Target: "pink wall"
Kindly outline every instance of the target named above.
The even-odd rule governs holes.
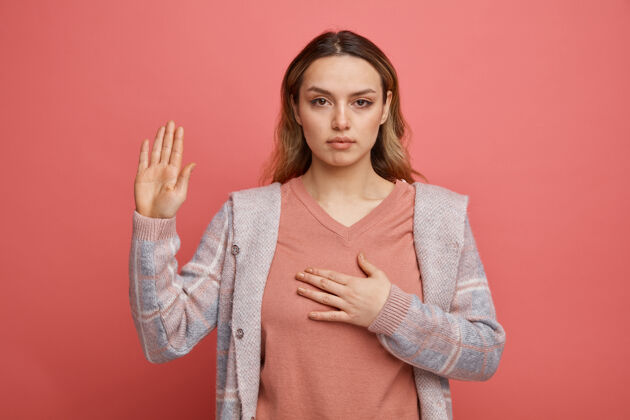
[[[2,304],[0,308],[5,333],[0,344],[0,417],[72,419],[139,418],[211,418],[214,412],[216,331],[185,357],[160,366],[144,360],[128,306],[128,267],[134,180],[140,143],[170,118],[186,128],[185,162],[197,162],[186,202],[177,216],[181,240],[180,265],[191,258],[206,225],[230,191],[255,186],[261,165],[269,150],[283,70],[306,42],[325,29],[351,29],[372,39],[389,55],[400,75],[403,111],[413,130],[413,164],[434,183],[469,195],[471,221],[507,340],[503,360],[496,375],[488,382],[452,382],[456,419],[618,419],[630,417],[624,381],[630,373],[627,326],[630,190],[628,181],[630,142],[630,7],[629,1],[550,1],[399,2],[326,0],[297,5],[294,1],[257,2],[143,2],[17,1],[0,3],[2,162]]]

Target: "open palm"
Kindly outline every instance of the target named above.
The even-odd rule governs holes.
[[[172,120],[158,129],[149,160],[149,140],[145,139],[142,144],[140,154],[139,163],[134,185],[134,193],[137,212],[144,216],[156,218],[172,218],[186,199],[188,184],[191,172],[195,165],[194,163],[188,164],[182,171],[181,166],[183,154],[183,143],[184,129],[180,126],[175,131],[175,124]]]

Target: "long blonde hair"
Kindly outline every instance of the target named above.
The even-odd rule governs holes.
[[[304,72],[315,59],[330,56],[349,55],[365,59],[380,73],[383,92],[383,102],[385,102],[387,91],[391,89],[392,95],[388,119],[380,126],[376,141],[370,152],[372,166],[377,174],[388,180],[403,179],[409,183],[413,183],[412,172],[429,182],[426,177],[411,167],[407,147],[410,138],[408,127],[400,111],[400,100],[398,80],[395,69],[384,53],[368,39],[348,30],[344,30],[336,32],[327,31],[312,39],[289,65],[284,75],[281,87],[281,110],[275,131],[274,148],[260,176],[259,183],[263,186],[267,181],[283,183],[294,177],[304,174],[311,164],[311,151],[307,144],[301,127],[294,118],[291,102],[292,96],[297,104]]]

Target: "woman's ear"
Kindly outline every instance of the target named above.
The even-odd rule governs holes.
[[[294,101],[293,95],[292,94],[290,100],[293,111],[294,118],[295,118],[299,125],[302,125],[301,120],[298,113],[298,108]]]
[[[387,96],[385,104],[384,104],[382,117],[380,122],[381,126],[388,118],[392,95],[392,91],[388,89],[387,94]]]

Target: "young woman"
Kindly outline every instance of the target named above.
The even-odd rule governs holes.
[[[217,327],[217,419],[452,419],[449,379],[486,380],[496,372],[503,350],[506,332],[497,321],[492,298],[467,217],[468,197],[435,185],[414,181],[407,153],[405,123],[400,112],[397,73],[383,52],[366,38],[349,31],[325,32],[311,41],[289,65],[282,83],[282,108],[272,158],[262,177],[270,184],[232,193],[211,221],[192,260],[178,273],[176,256],[180,243],[175,226],[175,214],[185,199],[193,162],[182,169],[183,129],[170,121],[158,130],[150,157],[148,139],[142,143],[136,180],[130,267],[130,301],[134,320],[147,360],[158,364],[185,355],[212,330]]]

